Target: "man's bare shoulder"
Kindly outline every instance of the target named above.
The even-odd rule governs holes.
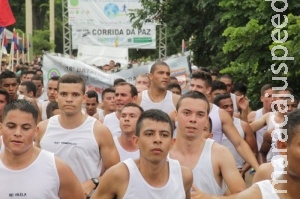
[[[142,100],[142,92],[138,93],[138,96],[136,100],[136,104],[140,105]]]
[[[228,158],[228,156],[232,156],[232,155],[228,148],[216,142],[214,142],[211,149],[211,154],[212,152],[211,156],[214,157],[218,157],[217,159],[221,160],[224,159]],[[220,155],[221,154],[223,155]]]
[[[255,120],[256,112],[258,111],[252,111],[248,114],[247,119],[248,117],[248,122],[250,123],[254,121]]]
[[[40,133],[41,131],[44,132],[45,131],[47,126],[49,122],[49,119],[42,121],[38,123],[37,127],[38,127]]]
[[[269,163],[267,163],[261,164],[255,173],[254,177],[253,178],[253,182],[252,182],[253,184],[260,181],[267,180],[271,180],[271,176],[273,171],[274,171],[274,169],[271,162]]]

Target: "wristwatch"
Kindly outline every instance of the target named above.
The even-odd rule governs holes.
[[[98,178],[91,178],[92,182],[95,184],[95,188],[93,189],[96,189],[99,183],[99,182]]]

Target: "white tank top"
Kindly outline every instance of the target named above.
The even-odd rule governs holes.
[[[118,137],[114,137],[113,139],[117,149],[120,157],[120,161],[123,161],[130,158],[134,159],[138,159],[140,157],[140,153],[138,148],[136,151],[132,152],[127,151],[121,146],[119,142]]]
[[[142,98],[140,106],[146,111],[146,110],[153,109],[158,109],[163,111],[168,114],[169,114],[176,109],[173,103],[172,96],[172,92],[167,90],[167,92],[165,98],[160,102],[151,102],[153,101],[149,98],[148,91],[149,90],[146,90],[142,91]]]
[[[227,187],[224,180],[222,182],[222,187],[219,186],[214,176],[212,163],[211,154],[212,146],[214,142],[214,140],[207,138],[209,139],[206,139],[204,147],[197,164],[193,170],[193,184],[199,189],[205,193],[211,195],[224,195],[225,192]]]
[[[177,160],[168,159],[169,165],[169,178],[167,183],[162,187],[154,187],[148,184],[143,177],[140,172],[135,162],[131,159],[128,159],[122,162],[128,167],[129,173],[129,181],[127,189],[122,199],[156,199],[160,198],[165,199],[184,199],[186,198],[181,170],[181,166]]]
[[[23,99],[24,99],[24,95],[20,94],[18,94],[18,99],[17,97],[18,100]]]
[[[58,193],[59,193],[60,182],[58,173],[55,162],[54,154],[41,150],[36,160],[24,169],[14,170],[7,168],[0,159],[0,185],[0,199],[26,199],[28,198],[33,199],[49,198],[54,199],[59,199]]]
[[[104,117],[104,111],[101,109],[97,108],[97,112],[99,120],[102,120]]]
[[[230,93],[231,98],[233,103],[233,108],[234,112],[239,113],[239,111],[237,105],[236,99],[236,95],[232,93]]]
[[[259,151],[263,142],[263,137],[267,130],[267,126],[265,126],[263,127],[257,131],[256,132],[256,137],[258,148]],[[256,111],[254,122],[255,121],[259,119],[263,116],[262,109],[262,108]]]
[[[104,117],[103,124],[109,128],[110,132],[111,132],[113,137],[118,136],[121,134],[120,123],[120,122],[116,115],[116,112],[115,112],[108,114]]]
[[[213,106],[209,114],[210,117],[212,121],[212,128],[213,138],[217,143],[221,144],[222,142],[223,133],[222,130],[222,124],[219,113],[219,107],[214,104],[211,105]]]
[[[244,166],[245,161],[239,154],[236,150],[236,149],[229,139],[225,136],[227,135],[223,135],[222,141],[222,145],[223,145],[229,149],[235,159],[236,165],[237,168],[240,169]],[[233,117],[233,122],[235,127],[236,127],[239,134],[242,138],[243,140],[245,137],[244,131],[241,124],[241,120],[238,118]]]
[[[49,103],[49,101],[45,101],[41,103],[43,104],[41,106],[42,110],[42,114],[41,112],[42,121],[45,120],[47,120],[47,115],[46,110]]]
[[[94,136],[94,124],[97,120],[95,118],[88,116],[84,122],[78,127],[74,129],[66,129],[61,126],[58,120],[58,114],[49,119],[48,125],[45,133],[40,143],[41,148],[46,150],[52,152],[63,160],[71,167],[73,171],[81,182],[85,182],[85,181],[95,177],[99,177],[101,168],[100,165],[101,159],[99,151],[99,147],[96,140]]]
[[[260,189],[262,195],[262,199],[279,199],[278,195],[277,195],[273,186],[270,181],[271,180],[263,180],[265,181],[261,181],[254,184],[257,184]]]

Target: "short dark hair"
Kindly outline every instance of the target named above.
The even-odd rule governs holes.
[[[208,87],[212,87],[212,81],[213,83],[211,75],[209,73],[202,71],[196,71],[192,73],[191,78],[192,79],[200,79],[204,81],[207,88]]]
[[[170,128],[171,137],[173,137],[173,133],[174,129],[173,123],[168,114],[160,110],[156,109],[151,109],[144,111],[139,118],[136,125],[136,136],[140,137],[140,132],[142,128],[143,124],[143,121],[147,119],[150,120],[159,122],[168,123],[168,124]]]
[[[275,85],[271,84],[266,84],[262,86],[261,91],[261,96],[264,96],[264,92],[269,89],[273,89],[271,88]]]
[[[42,82],[42,86],[43,84],[43,77],[39,75],[34,75],[31,80],[34,81],[32,80],[41,81]]]
[[[70,73],[71,74],[66,74],[59,78],[58,82],[57,89],[59,92],[59,87],[61,83],[76,84],[77,84],[77,83],[82,85],[82,90],[81,90],[84,95],[85,91],[85,83],[84,79],[80,76],[79,75]]]
[[[130,102],[126,104],[123,109],[127,107],[135,107],[139,109],[142,114],[144,111],[144,109],[140,106],[135,103],[131,102]]]
[[[36,71],[27,71],[27,74],[31,74],[36,75]]]
[[[53,81],[58,81],[60,78],[60,76],[51,76],[48,81],[52,80]]]
[[[227,91],[227,87],[226,84],[220,81],[216,80],[217,81],[213,81],[212,86],[211,93],[216,90],[223,90]]]
[[[233,93],[237,91],[238,91],[244,95],[246,95],[247,90],[247,86],[244,84],[240,82],[235,82],[232,88],[231,92]]]
[[[223,74],[219,77],[222,78],[230,79],[232,83],[234,82],[233,79],[232,75],[227,73]]]
[[[32,92],[34,97],[36,96],[37,88],[35,84],[31,81],[25,81],[23,82],[19,85],[26,86],[26,89],[27,93]]]
[[[226,94],[221,94],[216,96],[213,101],[214,104],[218,106],[219,106],[220,101],[226,99],[230,98],[231,100],[231,95],[228,93],[224,93]]]
[[[119,82],[121,83],[117,84],[115,88],[117,88],[119,86],[123,86],[127,85],[131,88],[131,92],[130,90],[131,94],[131,97],[134,97],[138,95],[138,94],[137,90],[135,86],[127,82]]]
[[[11,71],[7,70],[3,71],[0,75],[0,84],[2,84],[3,80],[4,79],[11,78],[15,78],[17,81],[17,77],[15,73]]]
[[[47,106],[46,111],[47,119],[48,119],[53,116],[52,112],[57,109],[59,109],[58,103],[55,101],[53,102],[49,102]]]
[[[120,83],[122,82],[126,82],[127,81],[121,78],[117,78],[116,80],[115,78],[113,85],[114,87]]]
[[[87,97],[90,98],[96,98],[96,102],[99,103],[98,96],[97,92],[93,90],[90,90],[86,92]]]
[[[172,88],[176,88],[180,90],[180,94],[182,91],[181,86],[177,83],[169,83],[167,87],[167,90],[171,90]]]
[[[161,66],[159,65],[164,66],[170,67],[169,66],[166,62],[160,61],[155,62],[151,67],[150,72],[151,73],[153,74],[157,67],[157,66]]]
[[[284,132],[281,133],[281,137],[282,139],[286,139],[288,144],[292,144],[291,143],[294,137],[298,132],[299,134],[299,128],[298,128],[300,124],[299,122],[300,120],[300,109],[297,109],[293,111],[292,112],[287,114],[287,118],[288,118],[287,122],[285,126],[287,134],[288,137],[285,137]]]
[[[213,126],[211,118],[209,117],[208,116],[209,128],[209,133],[212,133],[212,124]]]
[[[10,103],[5,106],[2,115],[2,121],[3,123],[8,113],[13,110],[20,110],[20,111],[28,113],[32,115],[35,123],[37,124],[38,115],[38,111],[31,102],[28,101],[23,99],[17,99],[19,100],[14,100],[14,101]]]
[[[9,103],[10,101],[10,96],[8,92],[4,89],[0,88],[0,95],[4,95],[5,97],[6,103]]]
[[[206,97],[203,93],[196,91],[190,91],[182,95],[178,101],[177,106],[176,104],[176,108],[177,112],[179,108],[180,108],[182,100],[187,99],[185,98],[197,99],[204,100],[202,101],[206,102],[207,106],[207,114],[209,114],[210,110],[210,106],[208,101]]]
[[[112,88],[108,88],[104,89],[104,90],[101,95],[101,99],[104,99],[105,94],[108,93],[115,93],[115,90]]]

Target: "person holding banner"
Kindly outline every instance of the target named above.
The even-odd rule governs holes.
[[[150,82],[150,86],[148,90],[145,90],[140,93],[139,92],[137,103],[138,104],[145,110],[151,109],[155,108],[156,109],[162,110],[168,114],[175,110],[175,107],[180,97],[181,96],[175,95],[177,94],[172,94],[172,92],[167,90],[167,87],[169,83],[170,79],[170,68],[165,62],[159,61],[152,65],[149,76]]]
[[[82,77],[75,74],[65,74],[58,80],[57,87],[57,94],[56,98],[61,114],[53,116],[49,119],[38,124],[38,128],[39,132],[36,138],[36,146],[48,151],[52,152],[66,162],[74,172],[80,181],[86,196],[90,195],[92,191],[96,188],[99,182],[100,174],[120,161],[119,155],[113,140],[112,136],[107,127],[106,127],[94,118],[82,113],[82,104],[85,99],[85,90],[86,86]],[[103,170],[101,172],[101,162]]]

